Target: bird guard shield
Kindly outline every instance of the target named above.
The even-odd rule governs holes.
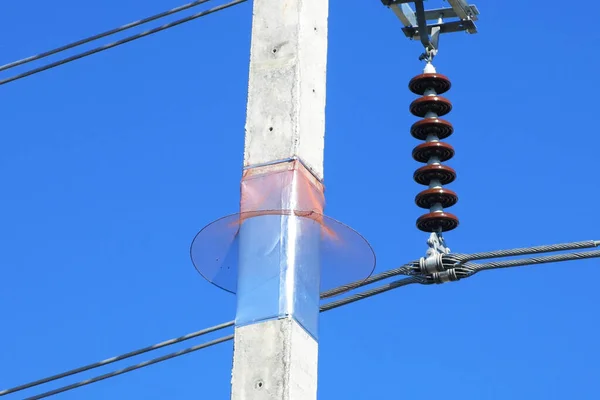
[[[240,213],[221,218],[202,229],[192,243],[191,256],[196,269],[209,281],[226,290],[237,294],[236,326],[241,326],[278,318],[293,318],[310,334],[317,338],[320,292],[365,279],[374,271],[375,256],[368,242],[359,234],[347,226],[323,215],[324,203],[324,187],[298,159],[274,164],[251,168],[244,171],[241,183]]]
[[[281,164],[245,170],[241,184],[241,219],[240,230],[236,325],[240,326],[271,319],[284,318],[293,318],[316,338],[318,329],[320,274],[320,249],[322,229],[322,216],[324,205],[324,191],[322,185],[298,160]],[[269,213],[270,210],[286,210],[287,212]],[[251,218],[245,217],[254,213],[262,215]]]

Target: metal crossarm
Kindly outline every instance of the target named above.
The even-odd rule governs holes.
[[[425,10],[423,0],[381,0],[383,4],[392,10],[404,26],[402,29],[406,37],[416,40],[420,40],[425,48],[428,56],[435,55],[438,49],[439,43],[439,35],[443,33],[448,33],[465,31],[471,34],[477,33],[477,28],[474,22],[478,19],[479,11],[475,5],[470,5],[464,0],[447,0],[451,7]],[[415,9],[411,7],[410,3],[414,3]],[[436,21],[428,25],[427,21]]]

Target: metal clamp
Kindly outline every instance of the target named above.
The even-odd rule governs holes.
[[[457,281],[459,280],[459,278],[456,274],[456,272],[452,269],[449,270],[437,273],[433,273],[431,276],[432,281],[437,284],[441,284],[446,283]]]
[[[444,271],[447,269],[444,265],[444,261],[443,256],[450,253],[450,249],[446,245],[441,233],[431,233],[427,243],[429,247],[426,253],[426,256],[421,258],[419,261],[419,273],[423,275],[429,275],[435,273]]]

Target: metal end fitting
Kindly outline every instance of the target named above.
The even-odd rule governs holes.
[[[459,280],[458,275],[457,277],[456,272],[453,268],[449,270],[440,272],[436,272],[432,274],[431,273],[431,277],[436,284],[441,284]]]
[[[419,263],[419,267],[420,273],[424,275],[428,275],[432,274],[436,272],[440,272],[444,271],[443,260],[443,254],[432,254],[427,257],[420,258]]]

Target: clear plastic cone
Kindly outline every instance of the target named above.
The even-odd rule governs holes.
[[[309,220],[318,225],[318,229],[309,229],[310,235],[319,235],[318,257],[321,272],[320,283],[321,292],[349,283],[367,279],[374,271],[376,260],[375,253],[366,239],[353,229],[340,222],[314,211],[282,210],[262,210],[233,214],[217,220],[203,228],[193,240],[190,250],[192,261],[196,269],[206,280],[223,289],[236,294],[238,277],[240,229],[244,222],[258,218],[270,218],[287,215]]]

